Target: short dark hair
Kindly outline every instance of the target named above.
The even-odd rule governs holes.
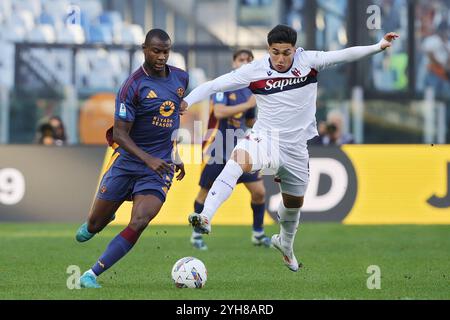
[[[236,50],[233,54],[233,62],[239,55],[243,54],[247,54],[251,59],[254,59],[254,56],[251,50],[247,49],[240,49]]]
[[[155,28],[157,29],[152,29],[146,34],[145,43],[145,44],[149,44],[154,37],[155,39],[155,37],[163,41],[167,41],[167,40],[171,41],[170,37],[169,36],[164,30]]]
[[[39,129],[41,136],[49,136],[47,135],[53,136],[54,132],[54,128],[48,123],[45,123],[41,125]]]
[[[284,25],[280,24],[276,26],[268,33],[267,40],[269,46],[273,44],[274,43],[289,43],[293,45],[291,46],[295,46],[297,41],[297,35],[296,31],[292,28],[286,25]]]

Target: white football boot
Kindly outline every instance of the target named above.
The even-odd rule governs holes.
[[[289,249],[286,248],[281,245],[281,238],[279,234],[276,234],[272,236],[271,241],[272,245],[281,252],[283,256],[283,260],[285,264],[291,271],[296,272],[297,272],[300,267],[302,267],[302,264],[297,262],[297,260],[294,254],[293,255],[293,250]]]

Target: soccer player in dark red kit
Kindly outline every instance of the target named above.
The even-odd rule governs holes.
[[[85,288],[100,288],[96,278],[121,259],[134,245],[151,220],[157,215],[166,199],[166,194],[170,187],[175,172],[179,172],[176,178],[180,180],[185,176],[184,165],[180,160],[175,145],[175,135],[180,123],[180,112],[179,107],[188,85],[188,75],[185,71],[166,64],[168,59],[171,47],[171,39],[165,31],[160,29],[152,29],[147,33],[143,48],[145,63],[127,78],[120,89],[116,98],[114,122],[113,128],[109,130],[109,143],[115,149],[110,162],[99,186],[96,198],[87,221],[77,231],[76,239],[80,242],[87,241],[104,228],[114,217],[116,211],[125,200],[133,200],[133,205],[130,222],[127,227],[112,240],[98,260],[80,279],[80,287]]]

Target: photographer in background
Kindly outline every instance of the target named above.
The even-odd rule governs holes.
[[[44,122],[40,125],[37,133],[36,134],[35,142],[42,145],[50,145],[61,146],[65,145],[67,140],[64,126],[62,120],[57,116],[51,116],[48,120]]]
[[[51,116],[48,123],[53,129],[53,132],[54,144],[58,146],[61,146],[66,144],[67,140],[64,125],[60,117],[56,116]]]
[[[52,126],[48,123],[43,123],[39,128],[39,130],[37,136],[37,143],[41,144],[46,146],[55,145],[54,132],[54,130]]]
[[[350,144],[354,143],[353,136],[349,133],[344,133],[343,131],[344,125],[344,121],[343,117],[341,113],[337,111],[333,111],[328,114],[327,119],[325,133],[321,138],[321,145],[332,145],[339,146],[345,144]]]

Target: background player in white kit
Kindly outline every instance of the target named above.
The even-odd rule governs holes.
[[[316,121],[317,73],[326,68],[340,63],[351,62],[382,51],[391,46],[391,42],[399,36],[394,33],[387,33],[379,43],[369,46],[362,46],[327,52],[309,51],[296,47],[297,35],[294,29],[284,25],[278,25],[268,33],[269,53],[265,57],[199,86],[187,96],[181,106],[182,111],[193,104],[207,98],[213,93],[234,90],[248,86],[255,96],[259,110],[256,122],[249,136],[238,143],[226,165],[210,189],[202,213],[194,213],[189,216],[189,221],[196,232],[207,233],[211,231],[211,220],[218,208],[231,194],[239,177],[244,173],[263,169],[270,169],[279,177],[282,196],[278,211],[280,233],[272,236],[272,245],[283,254],[284,263],[290,270],[296,271],[300,268],[293,251],[294,239],[300,219],[300,211],[309,180],[309,156],[307,148],[307,141],[317,135]]]

